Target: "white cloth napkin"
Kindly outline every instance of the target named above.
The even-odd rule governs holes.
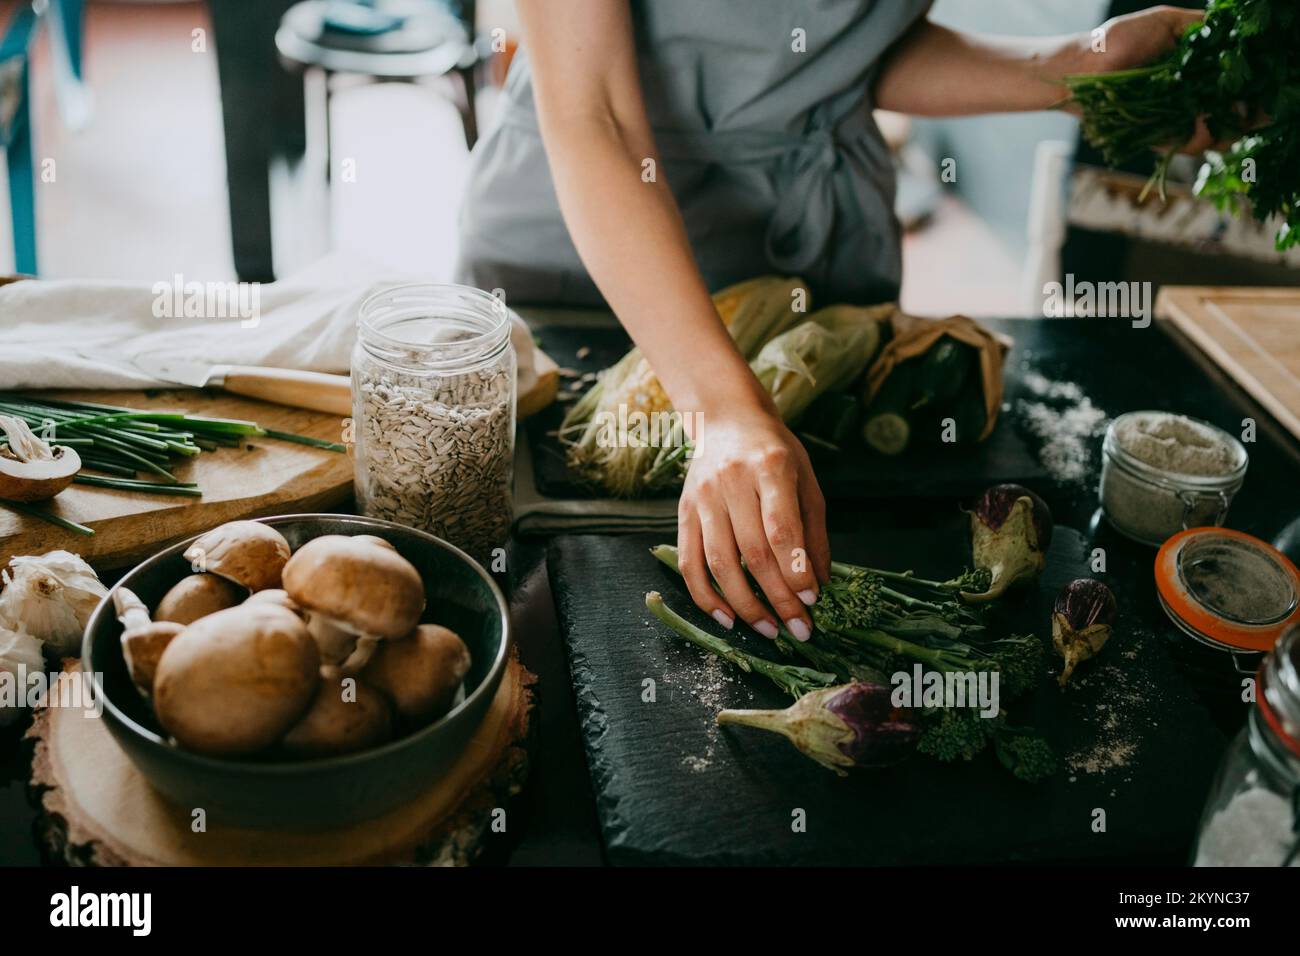
[[[211,362],[347,373],[360,303],[378,289],[419,279],[386,273],[353,255],[331,255],[286,279],[262,285],[257,291],[259,309],[255,324],[236,314],[227,319],[157,315],[160,297],[175,298],[164,290],[191,280],[167,277],[158,284],[94,280],[21,281],[0,287],[0,390],[51,388],[126,389],[163,385],[129,365],[130,358],[146,352]],[[535,344],[523,321],[515,315],[512,339],[517,351],[521,388],[533,373]]]

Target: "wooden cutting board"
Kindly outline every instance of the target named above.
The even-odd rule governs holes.
[[[1169,321],[1281,422],[1296,438],[1300,439],[1300,288],[1163,287],[1156,305],[1157,317]]]
[[[492,825],[494,812],[522,788],[527,771],[535,677],[512,655],[494,701],[461,757],[425,795],[380,817],[327,832],[263,831],[217,826],[196,834],[188,811],[170,804],[157,793],[112,738],[103,722],[74,707],[47,707],[38,711],[26,737],[36,742],[31,785],[40,796],[39,838],[53,855],[73,865],[134,866],[368,865],[398,863],[466,864],[503,838]],[[63,670],[76,673],[80,662],[68,659]]]
[[[254,438],[235,448],[222,448],[177,465],[172,471],[182,480],[199,483],[203,498],[176,497],[123,491],[73,484],[47,506],[54,513],[95,529],[93,537],[80,535],[0,507],[0,567],[13,556],[65,549],[80,554],[100,571],[129,565],[158,550],[164,544],[197,534],[225,521],[274,514],[328,510],[348,500],[352,490],[353,463],[350,455],[267,438]],[[97,391],[49,393],[54,397],[132,407],[256,421],[261,427],[340,442],[343,424],[339,417],[213,392],[177,389],[153,391]]]

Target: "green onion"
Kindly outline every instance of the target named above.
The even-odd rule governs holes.
[[[192,497],[201,497],[202,491],[193,483],[182,484],[170,484],[123,478],[102,477],[80,473],[73,479],[75,483],[123,490]]]
[[[0,499],[0,504],[10,508],[22,514],[42,520],[69,531],[87,536],[95,535],[94,529],[27,504],[6,499]]]
[[[199,497],[202,491],[193,483],[180,481],[170,469],[172,465],[224,447],[238,447],[246,438],[266,437],[341,453],[347,450],[344,444],[292,433],[266,430],[253,421],[169,412],[154,412],[110,405],[0,393],[0,413],[16,416],[53,443],[76,446],[85,469],[101,474],[79,474],[75,480],[83,485],[157,494]],[[82,533],[94,533],[90,530],[29,506],[1,502],[18,510]],[[0,446],[8,443],[0,436]]]
[[[333,451],[346,454],[347,449],[345,445],[335,442],[297,434],[277,431],[268,429],[264,432],[267,437]]]

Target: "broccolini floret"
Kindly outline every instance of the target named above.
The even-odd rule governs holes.
[[[999,761],[1019,779],[1031,783],[1040,782],[1056,772],[1057,762],[1054,751],[1045,739],[1030,729],[1003,726],[996,734],[995,749]]]

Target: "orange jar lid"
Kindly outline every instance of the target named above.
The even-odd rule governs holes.
[[[1165,541],[1155,561],[1155,579],[1160,602],[1173,622],[1192,638],[1222,650],[1244,652],[1268,652],[1287,627],[1300,621],[1300,570],[1283,554],[1267,542],[1242,532],[1218,527],[1187,528]]]

